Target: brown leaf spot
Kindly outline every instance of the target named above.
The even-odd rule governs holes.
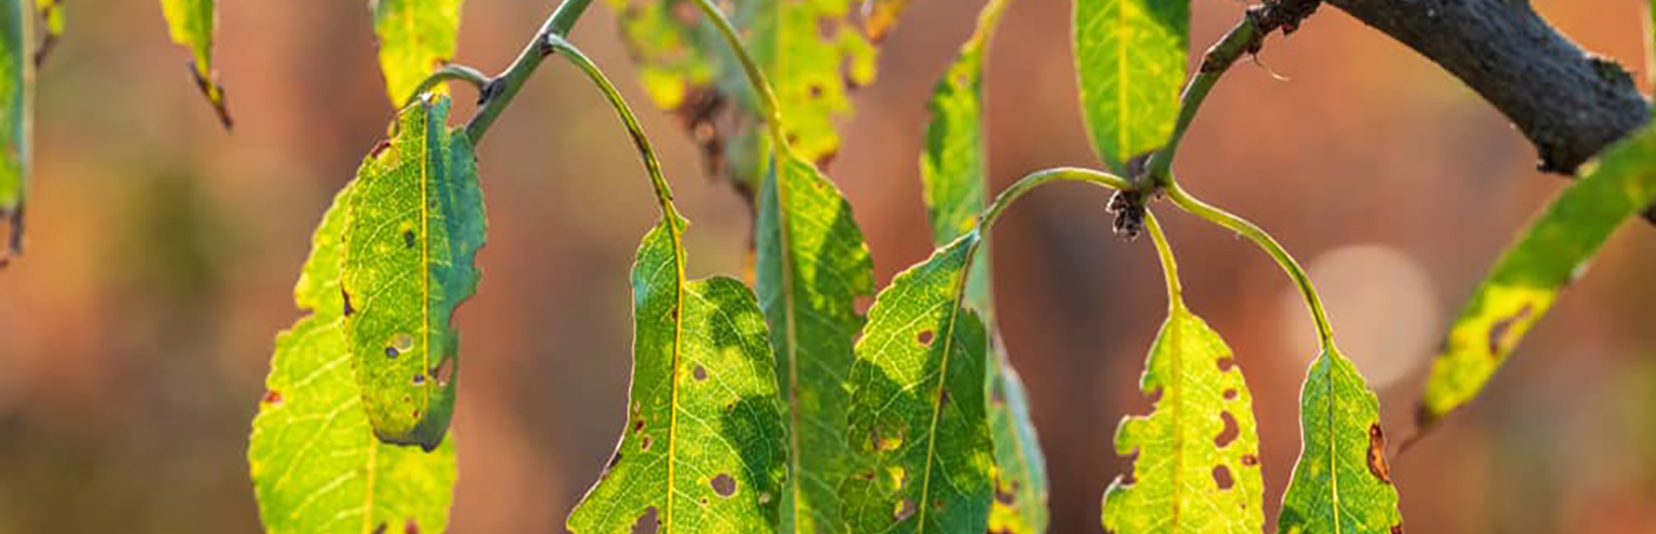
[[[416,241],[415,233],[411,230],[404,230],[402,237],[406,248],[411,249],[415,247]]]
[[[1213,468],[1212,475],[1215,482],[1219,490],[1227,490],[1234,487],[1235,482],[1227,466],[1223,465],[1218,465]]]
[[[1370,472],[1377,478],[1387,484],[1393,483],[1389,476],[1389,467],[1385,455],[1385,439],[1382,431],[1378,424],[1371,424],[1369,431],[1369,448],[1367,456],[1367,461]]]
[[[1221,372],[1228,372],[1237,365],[1234,357],[1226,357],[1216,361],[1217,366]]]
[[[1232,442],[1239,437],[1240,429],[1236,419],[1227,410],[1219,413],[1223,423],[1223,430],[1214,439],[1214,443],[1216,447],[1223,448],[1227,446]]]
[[[1241,457],[1241,463],[1245,466],[1255,466],[1259,465],[1259,460],[1257,456],[1253,454],[1246,454]]]
[[[1510,316],[1496,322],[1490,327],[1488,338],[1488,348],[1491,357],[1499,357],[1502,348],[1507,344],[1507,335],[1515,324],[1528,318],[1533,312],[1532,303],[1526,303],[1522,308]]]
[[[280,392],[276,390],[269,390],[263,398],[264,403],[272,405],[280,405],[284,399]]]
[[[652,441],[650,436],[646,435],[641,438],[640,448],[641,452],[647,452],[652,445]]]
[[[737,484],[735,480],[728,474],[721,473],[715,477],[709,483],[717,495],[727,498],[732,496],[736,492]]]
[[[410,519],[406,522],[404,530],[404,534],[420,534],[420,530],[417,522],[413,519]]]
[[[894,519],[899,522],[904,521],[915,514],[917,507],[912,499],[903,499],[898,503],[894,510]]]
[[[700,365],[696,365],[693,370],[692,375],[695,380],[700,381],[706,380],[708,376],[707,372],[704,367]]]
[[[1401,523],[1397,524],[1398,525],[1393,525],[1390,529],[1391,534],[1403,534],[1403,527]]]
[[[343,315],[346,317],[350,317],[355,311],[351,303],[351,298],[349,293],[341,286],[341,293],[343,301]]]
[[[1222,395],[1225,400],[1235,400],[1239,394],[1238,390],[1234,388],[1230,388],[1225,390]]]
[[[923,347],[930,347],[934,337],[933,331],[929,330],[923,330],[917,334],[917,342]]]

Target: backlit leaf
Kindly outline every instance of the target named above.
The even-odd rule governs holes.
[[[790,409],[790,475],[785,486],[782,533],[842,534],[838,489],[846,474],[845,432],[849,399],[845,383],[853,358],[853,338],[864,322],[855,309],[855,299],[873,294],[874,283],[869,249],[848,205],[836,188],[809,163],[783,158],[779,172],[769,173],[762,184],[756,235],[757,257],[757,285],[777,356],[777,373]]]
[[[1124,418],[1115,435],[1116,453],[1135,457],[1130,478],[1118,477],[1104,494],[1103,528],[1116,534],[1201,533],[1255,534],[1263,528],[1263,483],[1259,465],[1258,438],[1250,392],[1228,346],[1205,322],[1190,312],[1181,301],[1175,300],[1151,350],[1140,386],[1146,394],[1158,397],[1151,415]]]
[[[57,39],[62,36],[65,28],[65,17],[62,0],[36,0],[36,10],[47,32],[34,55],[34,61],[37,65],[41,63],[53,47]]]
[[[1560,195],[1504,253],[1462,309],[1432,367],[1420,415],[1427,424],[1476,397],[1532,326],[1547,313],[1561,289],[1586,272],[1589,263],[1614,230],[1656,200],[1656,133],[1646,131],[1608,150],[1595,165],[1585,168],[1583,176]]]
[[[200,89],[214,107],[223,125],[228,129],[232,124],[222,86],[219,81],[213,62],[213,50],[217,19],[217,0],[161,0],[165,17],[169,26],[172,39],[189,50],[193,57],[192,72]]]
[[[1278,531],[1287,534],[1401,534],[1402,518],[1397,506],[1398,495],[1390,477],[1384,434],[1379,425],[1378,400],[1353,364],[1330,346],[1311,365],[1301,393],[1302,448],[1278,517]]]
[[[984,396],[988,336],[977,314],[962,306],[966,275],[980,241],[976,230],[937,250],[928,260],[899,274],[877,297],[857,349],[850,380],[852,396],[849,445],[857,455],[851,475],[841,492],[849,531],[861,534],[910,533],[947,534],[985,531],[993,498],[991,480],[995,457]]]
[[[992,0],[983,7],[975,33],[961,48],[959,55],[936,85],[929,105],[933,120],[928,124],[926,149],[920,160],[925,202],[937,245],[942,246],[975,228],[986,197],[986,150],[984,140],[982,79],[988,43],[1009,1]],[[1024,387],[1000,343],[992,341],[988,363],[989,412],[995,455],[995,497],[989,519],[990,532],[1025,534],[1045,532],[1049,519],[1047,504],[1049,490],[1042,453],[1030,416]],[[987,245],[982,245],[968,277],[965,301],[992,326],[994,322]],[[872,33],[877,19],[871,16],[869,24]],[[876,15],[884,3],[873,3]],[[998,339],[998,332],[991,332],[992,339]]]
[[[448,97],[427,95],[400,112],[389,142],[380,146],[362,163],[346,217],[341,288],[349,306],[345,321],[346,339],[354,358],[366,411],[377,435],[388,442],[434,448],[445,434],[452,413],[458,376],[458,333],[450,326],[453,310],[474,293],[479,273],[472,260],[484,241],[485,220],[473,149],[464,132],[447,127]]]
[[[646,91],[661,108],[673,110],[701,146],[710,172],[727,178],[740,189],[752,196],[769,166],[770,146],[757,102],[738,62],[690,0],[609,0],[620,14],[622,32],[638,65]],[[772,85],[779,100],[789,144],[802,160],[822,165],[832,158],[841,143],[833,123],[851,113],[849,90],[874,81],[876,47],[850,19],[854,0],[735,0],[728,14],[743,33],[744,42]]]
[[[9,227],[9,235],[0,235],[0,265],[5,265],[9,258],[21,252],[24,207],[30,165],[33,65],[27,49],[31,44],[28,37],[33,15],[31,5],[21,0],[7,0],[0,4],[0,223]]]
[[[1189,34],[1190,0],[1074,0],[1074,47],[1084,118],[1095,149],[1107,166],[1119,173],[1125,173],[1128,160],[1162,147],[1171,135],[1178,111],[1180,87],[1184,80]]]
[[[375,34],[378,40],[380,62],[389,98],[394,106],[402,106],[412,97],[412,93],[427,76],[451,58],[455,52],[463,0],[372,0],[371,7]]]
[[[340,194],[316,231],[311,254],[294,293],[299,307],[312,313],[277,338],[265,395],[254,422],[248,458],[265,530],[272,534],[332,534],[413,531],[439,534],[446,526],[456,473],[455,448],[451,439],[432,452],[384,444],[374,436],[364,411],[344,333],[344,300],[339,286],[345,213],[355,186],[348,185]]]

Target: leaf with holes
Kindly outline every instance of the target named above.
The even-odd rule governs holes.
[[[294,292],[298,306],[312,313],[277,338],[265,395],[253,424],[248,457],[262,521],[270,534],[307,534],[341,532],[442,532],[446,526],[456,473],[455,448],[451,439],[432,452],[383,444],[374,436],[362,406],[343,327],[345,304],[339,285],[345,213],[355,186],[345,187],[315,233],[312,252]]]
[[[722,277],[685,282],[682,237],[686,222],[663,200],[664,218],[643,240],[633,269],[634,311],[634,362],[628,421],[618,448],[601,477],[567,519],[567,527],[573,534],[613,534],[627,532],[639,523],[656,522],[660,534],[744,534],[777,531],[787,459],[787,435],[765,320],[753,294],[739,281]]]
[[[426,77],[451,58],[455,52],[463,0],[372,0],[371,7],[374,31],[378,41],[380,62],[389,98],[394,106],[402,106],[413,97],[412,93]]]
[[[213,64],[213,51],[217,19],[217,0],[161,0],[165,17],[170,28],[171,37],[176,43],[189,49],[193,57],[191,69],[199,88],[213,106],[225,128],[229,128],[232,122],[228,110],[223,89]]]
[[[988,337],[977,314],[962,306],[967,272],[981,240],[974,230],[935,252],[928,260],[899,274],[874,301],[862,339],[858,343],[850,380],[851,398],[849,445],[856,455],[851,476],[840,492],[850,533],[944,533],[983,532],[987,526],[992,497],[993,446],[986,409],[985,372]]]
[[[1141,381],[1141,390],[1158,398],[1151,415],[1126,417],[1116,431],[1115,446],[1117,454],[1135,456],[1131,474],[1114,480],[1104,495],[1102,522],[1105,529],[1118,534],[1201,532],[1241,534],[1260,532],[1263,525],[1263,485],[1259,461],[1259,440],[1249,389],[1229,347],[1204,321],[1189,311],[1175,294],[1168,315],[1151,349]]]
[[[30,144],[33,89],[33,63],[27,51],[33,12],[28,3],[18,0],[9,0],[0,5],[0,85],[0,223],[9,227],[10,234],[0,236],[0,266],[5,265],[9,258],[21,252],[24,206],[30,169]]]
[[[975,228],[986,197],[986,151],[984,145],[982,80],[988,43],[1009,0],[992,0],[984,6],[976,29],[942,79],[936,84],[929,105],[932,118],[927,128],[926,149],[920,159],[925,202],[937,245],[942,246]],[[1025,388],[1000,343],[991,343],[988,366],[989,410],[995,454],[995,497],[990,515],[989,531],[1022,534],[1045,532],[1048,522],[1048,489],[1044,461],[1030,416]],[[965,301],[992,325],[994,321],[987,246],[982,246],[968,276]]]
[[[1127,161],[1162,147],[1172,133],[1179,106],[1179,92],[1184,79],[1189,36],[1190,0],[1074,0],[1074,47],[1084,119],[1095,149],[1106,165],[1119,173],[1127,173]]]
[[[1397,506],[1398,494],[1390,478],[1384,435],[1379,424],[1378,400],[1351,361],[1330,346],[1311,365],[1301,393],[1302,448],[1278,517],[1278,531],[1287,534],[1318,534],[1339,532],[1357,534],[1401,534],[1402,518]]]
[[[745,194],[754,195],[769,165],[770,145],[760,109],[740,65],[692,0],[609,0],[620,13],[622,33],[638,65],[646,91],[660,107],[674,111],[701,147],[710,173],[726,177]],[[742,0],[734,3],[730,17],[742,34],[747,47],[773,87],[780,104],[788,143],[802,160],[823,165],[838,151],[840,140],[833,123],[850,115],[850,90],[874,81],[876,49],[872,40],[850,20],[854,0],[818,0],[807,2],[772,0]]]
[[[397,444],[417,444],[429,450],[441,442],[452,414],[458,375],[458,333],[450,326],[453,310],[474,293],[480,272],[473,264],[475,253],[484,244],[484,210],[472,146],[462,130],[452,130],[446,125],[449,103],[446,96],[426,96],[400,112],[389,139],[362,163],[346,217],[341,288],[346,299],[345,330],[370,422],[379,438]]]
[[[849,399],[844,383],[853,359],[853,339],[864,323],[855,306],[856,298],[873,295],[874,282],[869,249],[847,203],[831,182],[807,162],[783,158],[779,172],[768,173],[762,185],[756,234],[758,289],[777,357],[777,375],[790,408],[789,475],[783,494],[782,532],[842,534],[838,487],[847,475],[844,437]]]
[[[1429,424],[1475,397],[1534,324],[1544,316],[1565,286],[1585,273],[1589,263],[1613,232],[1656,200],[1656,131],[1647,130],[1606,151],[1596,164],[1585,168],[1583,177],[1563,192],[1501,257],[1461,311],[1432,367],[1420,413],[1422,423]]]

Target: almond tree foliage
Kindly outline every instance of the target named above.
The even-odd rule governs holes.
[[[1122,418],[1113,448],[1135,462],[1102,493],[1101,527],[1120,534],[1261,531],[1266,525],[1260,442],[1244,368],[1217,332],[1186,306],[1171,243],[1150,210],[1182,211],[1249,240],[1280,266],[1305,299],[1322,351],[1310,364],[1301,392],[1301,452],[1274,524],[1284,533],[1399,533],[1403,524],[1376,397],[1355,365],[1340,352],[1318,296],[1298,262],[1262,228],[1186,192],[1171,169],[1181,143],[1211,90],[1239,58],[1258,53],[1269,35],[1294,31],[1319,5],[1315,0],[1270,0],[1253,8],[1188,70],[1190,0],[1074,0],[1072,33],[1082,117],[1102,169],[1056,167],[1030,173],[989,201],[984,116],[988,50],[1009,0],[985,1],[974,31],[934,85],[918,173],[937,250],[879,289],[866,242],[851,207],[827,173],[854,88],[873,82],[875,57],[908,1],[610,0],[647,95],[703,147],[706,171],[725,178],[753,209],[754,280],[685,278],[687,220],[675,207],[669,181],[632,109],[604,72],[567,37],[592,0],[564,0],[506,70],[492,76],[453,62],[461,0],[372,0],[369,5],[389,99],[400,111],[319,223],[293,295],[306,316],[278,336],[247,456],[264,527],[269,533],[443,532],[456,476],[456,444],[449,427],[459,384],[460,335],[450,321],[480,282],[475,260],[488,226],[474,150],[542,61],[554,55],[569,60],[606,98],[636,146],[662,216],[642,239],[632,271],[634,338],[630,402],[617,408],[620,445],[566,523],[575,534],[616,534],[645,529],[668,533],[945,534],[976,532],[1035,534],[1047,531],[1047,474],[1027,395],[996,327],[988,247],[994,222],[1016,200],[1055,181],[1111,188],[1115,230],[1129,238],[1147,230],[1164,270],[1168,314],[1146,360],[1140,388],[1156,400],[1149,413]],[[1638,131],[1600,153],[1497,261],[1449,329],[1418,413],[1426,426],[1473,399],[1614,231],[1656,201],[1656,132]],[[0,263],[22,252],[35,72],[66,26],[59,0],[4,0],[0,29],[0,211],[9,229]],[[160,0],[173,39],[188,50],[192,75],[226,129],[232,124],[213,60],[216,0]],[[468,122],[450,125],[448,82],[475,88],[481,105]]]

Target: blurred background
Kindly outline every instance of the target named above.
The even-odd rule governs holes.
[[[0,533],[260,533],[244,452],[275,336],[299,316],[290,297],[315,222],[390,120],[364,1],[223,2],[218,58],[237,128],[226,135],[188,78],[186,52],[168,42],[158,2],[69,2],[69,32],[41,73],[28,256],[0,274]],[[1520,226],[1566,183],[1534,172],[1534,151],[1498,114],[1440,69],[1334,8],[1324,8],[1290,39],[1271,38],[1258,65],[1242,62],[1219,86],[1194,128],[1177,168],[1186,187],[1265,226],[1309,267],[1330,308],[1342,345],[1380,392],[1391,436],[1408,434],[1426,362],[1465,296]],[[455,423],[463,452],[451,533],[562,532],[562,518],[597,475],[623,424],[630,344],[628,271],[636,245],[657,214],[630,144],[596,91],[563,62],[548,62],[480,149],[491,230],[480,291],[457,316],[467,341],[466,378]],[[1502,533],[1553,532],[1656,534],[1656,228],[1637,223],[1619,231],[1586,278],[1573,285],[1482,397],[1392,463],[1409,532]],[[1010,212],[994,236],[995,283],[1005,342],[1028,383],[1053,483],[1053,533],[1099,532],[1099,496],[1124,465],[1110,448],[1118,418],[1150,406],[1136,388],[1144,356],[1166,308],[1149,240],[1122,242],[1111,236],[1103,191],[1072,183],[1041,190]],[[881,284],[930,252],[916,169],[927,95],[976,20],[976,1],[918,0],[882,49],[880,81],[860,91],[832,175],[846,192],[871,243]],[[1267,517],[1273,517],[1298,450],[1297,389],[1316,346],[1299,301],[1273,263],[1247,243],[1187,215],[1164,217],[1181,262],[1190,306],[1228,338],[1256,396],[1266,478]],[[989,78],[993,188],[997,190],[1029,171],[1056,165],[1096,165],[1081,128],[1069,41],[1069,1],[1023,0],[1012,5],[993,49]],[[661,150],[684,213],[696,223],[688,237],[692,276],[739,272],[749,227],[741,201],[704,175],[694,147],[669,115],[652,110],[639,88],[607,7],[594,6],[573,37],[620,81]],[[1536,7],[1585,47],[1643,72],[1642,1],[1535,0]],[[507,64],[554,6],[554,0],[471,0],[465,7],[458,60],[493,72]],[[1245,6],[1232,0],[1196,0],[1192,43],[1197,53],[1237,20]],[[461,87],[457,117],[470,116],[471,92]]]

